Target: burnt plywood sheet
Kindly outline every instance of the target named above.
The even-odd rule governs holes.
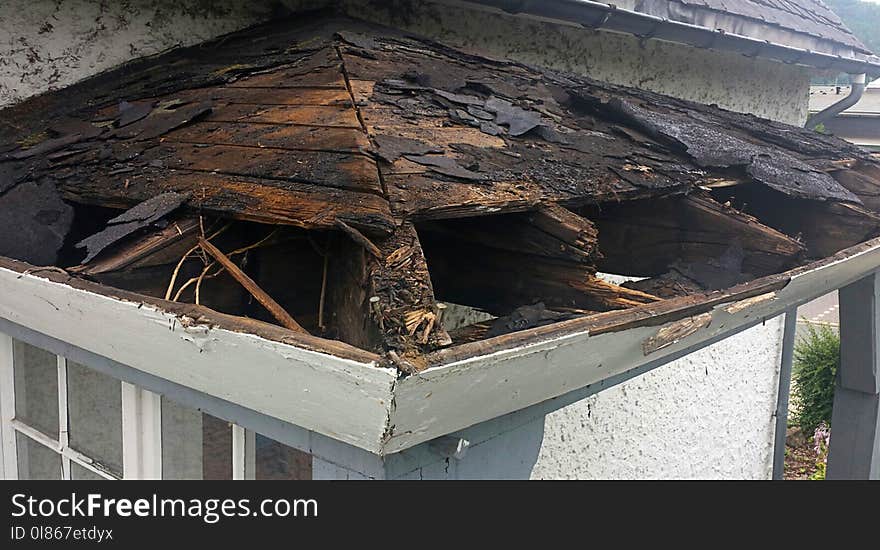
[[[389,235],[406,220],[449,218],[531,209],[546,202],[580,205],[684,193],[731,174],[798,198],[859,204],[861,199],[830,176],[826,166],[814,166],[815,159],[866,158],[864,154],[838,140],[709,107],[473,55],[348,19],[304,18],[252,28],[209,43],[132,63],[59,92],[49,93],[5,110],[0,134],[0,194],[26,181],[55,186],[64,200],[126,209],[165,192],[188,195],[185,207],[226,217],[311,228],[336,228],[338,219],[368,233]]]
[[[129,266],[105,280],[129,290],[206,304],[237,315],[265,315],[239,297],[242,284],[290,325],[377,352],[406,373],[423,369],[427,353],[467,341],[443,328],[444,300],[499,315],[498,328],[480,327],[481,336],[527,330],[604,311],[662,307],[661,299],[720,289],[785,270],[880,234],[880,165],[870,154],[836,138],[712,107],[465,52],[358,21],[314,15],[252,28],[208,43],[143,60],[4,110],[0,119],[0,211],[10,235],[0,236],[0,254],[66,267],[87,278],[109,266]],[[640,286],[619,287],[600,280],[598,270],[652,276]],[[201,249],[212,254],[236,280],[215,271]],[[188,233],[164,226],[169,216],[189,226]]]

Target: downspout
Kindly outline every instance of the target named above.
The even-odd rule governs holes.
[[[849,95],[819,112],[814,114],[809,117],[805,125],[806,128],[814,128],[830,120],[842,112],[856,104],[861,98],[866,87],[866,73],[852,75],[851,89]]]

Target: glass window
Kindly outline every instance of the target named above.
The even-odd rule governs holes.
[[[103,481],[107,479],[86,468],[75,462],[71,461],[70,470],[71,480],[98,481]]]
[[[68,360],[67,376],[70,446],[102,465],[113,473],[122,476],[122,422],[121,385],[120,381]]]
[[[229,423],[163,398],[161,406],[162,454],[162,467],[163,479],[232,479],[232,428]]]
[[[26,480],[62,480],[62,465],[61,456],[51,449],[18,432],[16,436],[17,458],[19,479]]]
[[[257,480],[308,480],[312,478],[312,464],[311,455],[277,442],[260,434],[256,434],[255,453],[256,457],[255,476]]]
[[[57,440],[59,431],[57,356],[51,353],[19,341],[13,342],[15,413],[17,419]]]

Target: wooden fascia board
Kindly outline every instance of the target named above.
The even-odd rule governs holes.
[[[522,343],[438,365],[399,380],[397,371],[383,367],[367,353],[361,361],[199,322],[149,303],[121,299],[53,280],[39,274],[30,274],[0,266],[0,317],[132,367],[240,405],[380,455],[393,454],[435,438],[538,404],[650,363],[662,364],[664,358],[695,349],[850,283],[880,267],[880,238],[851,248],[831,258],[795,270],[707,307],[676,311],[661,321],[641,324],[638,319],[611,332],[601,325],[556,333],[534,333]],[[647,354],[643,343],[689,319],[705,315],[695,330]]]
[[[198,322],[190,318],[169,312],[149,303],[122,300],[50,280],[44,277],[0,267],[0,317],[17,324],[145,372],[220,398],[378,454],[386,431],[397,372],[373,362],[355,360]]]
[[[732,335],[744,327],[754,325],[855,281],[880,267],[880,238],[851,248],[833,258],[791,271],[780,288],[757,294],[741,296],[716,304],[707,311],[695,310],[693,314],[662,324],[643,325],[617,331],[594,334],[587,328],[577,332],[549,336],[519,345],[433,367],[399,381],[395,388],[395,406],[391,411],[390,429],[383,454],[395,453],[423,442],[551,399],[657,361],[685,350],[694,351],[725,335]],[[711,316],[697,325],[698,329],[646,355],[644,343],[681,323],[703,315]]]

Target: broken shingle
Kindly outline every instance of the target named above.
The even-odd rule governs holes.
[[[391,163],[404,155],[425,155],[431,153],[441,154],[444,152],[442,148],[437,147],[416,139],[381,134],[373,137],[373,140],[376,145],[375,153],[381,158],[387,162]]]
[[[481,181],[485,179],[485,175],[474,172],[461,166],[452,158],[444,156],[422,155],[403,155],[406,159],[416,163],[427,167],[434,172],[456,178],[475,181]]]
[[[540,125],[542,122],[540,113],[525,110],[507,101],[493,97],[486,101],[485,106],[486,110],[495,113],[495,122],[500,125],[508,126],[510,136],[520,136]]]
[[[0,196],[0,256],[11,257],[36,265],[47,266],[56,264],[59,252],[69,231],[73,218],[73,209],[62,201],[54,185],[48,182],[39,183],[28,181],[18,185]]]
[[[120,115],[116,123],[117,127],[125,127],[144,118],[149,115],[153,108],[152,104],[148,102],[130,103],[126,101],[122,101],[119,105],[119,111]]]
[[[77,243],[76,248],[87,248],[87,254],[81,263],[87,263],[107,247],[138,230],[149,226],[177,209],[188,199],[188,195],[170,192],[162,194],[141,203],[109,221],[105,229]]]
[[[113,137],[125,138],[136,138],[141,141],[155,138],[197,120],[212,110],[212,103],[208,101],[195,104],[191,104],[162,109],[158,107],[145,117],[122,128],[117,129],[112,133]]]
[[[817,200],[833,200],[862,204],[858,197],[838,183],[829,175],[814,168],[780,149],[746,141],[737,137],[722,127],[690,117],[651,111],[626,100],[615,99],[609,102],[608,106],[642,129],[655,136],[671,140],[684,148],[686,153],[701,167],[712,168],[742,167],[758,181],[778,191],[794,197]]]

